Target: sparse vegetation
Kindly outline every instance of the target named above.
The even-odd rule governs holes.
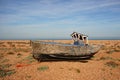
[[[100,60],[111,60],[113,58],[109,57],[101,57]]]
[[[77,73],[80,73],[80,70],[79,69],[75,69]]]
[[[26,60],[30,60],[35,59],[31,56],[33,55],[30,55],[25,58]]]
[[[15,43],[14,45],[13,42],[6,42],[8,43],[10,47],[15,47]]]
[[[13,65],[11,64],[3,64],[1,65],[0,66],[0,77],[10,76],[10,75],[15,73],[15,70],[14,69],[10,70],[8,68]]]
[[[107,62],[104,64],[110,67],[115,68],[119,66],[118,64],[112,61],[108,61],[110,62]]]
[[[105,69],[103,68],[100,70],[105,71]]]
[[[106,53],[111,54],[115,52],[120,52],[120,48],[118,44],[118,43],[115,44],[108,47],[104,47],[104,50],[106,50]]]
[[[31,48],[14,48],[13,50],[16,52],[30,52],[31,50]]]
[[[110,50],[105,53],[111,54],[116,51],[112,50]]]
[[[17,58],[19,58],[23,55],[20,53],[19,53],[17,54]]]
[[[12,44],[12,42],[7,42],[8,44]]]
[[[0,77],[10,76],[11,75],[15,73],[16,73],[15,69],[10,70],[0,69]]]
[[[0,44],[4,44],[4,42],[0,42]]]
[[[119,61],[120,61],[120,58],[116,59]]]
[[[23,52],[30,52],[31,50],[31,48],[26,48],[28,49],[22,49]]]
[[[114,73],[110,72],[111,75]]]
[[[105,53],[112,54],[114,52],[120,52],[120,50],[116,49],[112,49],[108,51]]]
[[[104,46],[103,44],[101,49],[103,50],[106,50],[105,44]]]
[[[11,47],[15,47],[15,44],[12,44]]]
[[[22,45],[16,45],[19,47],[24,47],[26,45],[24,44]]]
[[[116,49],[113,51],[118,52],[120,52],[120,50]]]
[[[69,68],[70,72],[72,69],[73,68]]]
[[[0,53],[0,59],[4,57],[3,53]]]
[[[80,73],[80,70],[75,68],[69,68],[70,72],[72,70],[74,70],[78,73]]]
[[[40,66],[42,67],[38,67],[37,70],[42,71],[48,70],[50,68],[47,66]]]
[[[6,54],[12,55],[16,53],[10,51],[11,52],[9,52]]]
[[[0,50],[5,51],[3,50],[8,51],[12,49],[9,48],[0,48]]]
[[[26,57],[22,60],[27,61],[28,65],[29,64],[36,61],[32,56],[33,55],[30,55]]]
[[[6,47],[6,45],[0,45],[2,47]]]
[[[13,65],[11,64],[4,64],[0,65],[1,70],[2,69],[8,68]]]
[[[9,61],[9,59],[5,59],[0,63],[4,63]]]
[[[60,69],[65,69],[61,67],[60,67]]]
[[[15,42],[13,43],[20,44],[29,44],[29,42]]]
[[[31,76],[29,75],[27,75],[26,78],[31,78]]]
[[[47,79],[43,77],[50,71],[50,73],[56,73],[56,75],[54,77],[52,74],[48,74],[53,78],[49,78],[49,79],[53,79],[55,77],[56,80],[58,75],[59,76],[60,73],[64,71],[64,73],[66,73],[68,72],[69,74],[61,74],[61,76],[64,76],[60,79],[66,79],[66,76],[68,76],[70,74],[77,75],[75,77],[71,78],[73,76],[67,77],[69,79],[81,79],[80,74],[84,73],[85,75],[81,76],[84,77],[87,75],[90,75],[84,79],[88,79],[90,77],[91,77],[90,79],[93,79],[92,74],[94,74],[95,73],[95,80],[97,76],[99,80],[109,80],[109,76],[112,76],[111,79],[119,79],[119,69],[120,65],[119,64],[120,60],[119,55],[120,50],[120,41],[111,41],[107,41],[107,43],[105,46],[106,41],[101,41],[101,44],[105,45],[103,46],[101,51],[94,56],[89,60],[83,60],[76,61],[78,60],[64,61],[55,61],[53,60],[40,63],[37,62],[30,53],[32,50],[30,44],[27,42],[23,42],[22,40],[22,44],[20,41],[9,41],[11,43],[7,44],[8,41],[2,42],[4,41],[0,42],[0,80],[8,80],[19,79],[19,80],[23,79],[23,78],[27,80],[34,79]],[[33,76],[39,73],[42,73],[42,76]],[[104,77],[100,77],[99,73],[106,75]],[[90,67],[91,68],[92,67],[94,66],[96,67],[91,69],[93,69],[91,73]],[[35,73],[31,73],[34,72],[34,68],[35,68],[37,72]],[[63,65],[61,67],[61,64],[65,64]],[[81,70],[84,68],[86,70]],[[100,72],[96,73],[95,72],[99,71]],[[100,62],[100,65],[96,65],[99,64]],[[99,43],[99,42],[97,43],[98,45]],[[51,66],[51,67],[49,66],[50,64]],[[70,65],[69,66],[69,67],[66,66]],[[56,69],[54,70],[53,70],[54,68]],[[95,61],[98,60],[100,61]],[[53,66],[54,65],[55,65],[57,66]],[[94,43],[96,44],[96,42]],[[9,53],[10,51],[10,55]],[[11,53],[12,51],[12,55]],[[54,67],[58,67],[56,68]],[[87,62],[89,63],[86,63]],[[26,73],[23,73],[24,72]],[[17,74],[18,73],[20,74]],[[22,76],[19,76],[20,75]],[[17,77],[18,76],[20,77]]]

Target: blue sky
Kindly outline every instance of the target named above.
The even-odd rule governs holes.
[[[0,0],[0,39],[69,39],[71,38],[70,35],[73,31],[85,34],[89,36],[91,38],[113,38],[120,39],[120,0]]]

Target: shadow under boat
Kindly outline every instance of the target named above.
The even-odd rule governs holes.
[[[75,63],[75,61],[79,62],[83,62],[84,63],[89,62],[85,60],[92,60],[90,59],[94,56],[93,55],[97,53],[96,51],[96,53],[87,55],[73,56],[75,55],[67,55],[67,56],[63,54],[43,54],[37,55],[37,59],[36,56],[35,58],[33,54],[33,57],[39,61],[39,62],[43,61],[41,62],[47,62],[50,61],[48,62],[56,61],[54,62],[63,61],[67,61],[71,62],[74,61]]]

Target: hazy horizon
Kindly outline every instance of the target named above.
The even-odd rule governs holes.
[[[30,1],[22,0],[0,0],[0,39],[71,39],[71,38],[70,34],[75,31],[75,32],[82,33],[88,35],[90,39],[120,39],[120,0],[28,0]]]
[[[5,38],[7,39],[0,39],[1,40],[72,40],[72,38],[10,38],[12,39],[8,38],[9,39]],[[102,38],[98,37],[92,37],[88,39],[91,40],[120,40],[120,38],[118,37],[100,37]]]

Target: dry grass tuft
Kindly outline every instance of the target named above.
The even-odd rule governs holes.
[[[77,73],[80,73],[80,70],[79,69],[75,69]]]
[[[120,50],[116,49],[113,49],[106,51],[106,53],[111,54],[115,52],[120,52]]]
[[[108,61],[110,62],[107,62],[104,64],[110,67],[115,68],[119,66],[118,64],[112,61]]]
[[[48,70],[50,68],[47,66],[40,66],[42,67],[38,67],[37,70],[42,71]]]
[[[37,61],[32,57],[34,56],[30,55],[26,57],[22,60],[25,61],[29,64],[32,64],[30,63]]]
[[[116,44],[109,46],[104,47],[104,50],[106,50],[106,53],[111,54],[115,52],[120,52],[120,48],[119,43],[116,43]]]
[[[31,50],[31,48],[26,48],[28,49],[22,48],[14,48],[13,50],[16,52],[30,52]]]
[[[3,64],[1,65],[0,66],[0,77],[10,76],[11,75],[15,73],[16,73],[15,69],[10,69],[12,70],[8,69],[11,65],[12,67],[12,64]]]
[[[0,59],[4,57],[3,53],[0,53]]]
[[[5,47],[7,46],[3,44],[1,45],[0,46],[1,47]]]
[[[100,60],[112,60],[112,58],[110,57],[101,57]]]
[[[17,72],[13,69],[11,70],[8,70],[0,69],[0,77],[10,76],[11,75],[15,73]]]
[[[10,51],[11,52],[9,52],[6,54],[12,55],[16,54],[15,53]]]
[[[0,65],[1,70],[2,69],[8,68],[13,65],[11,64],[4,64]]]
[[[9,61],[9,59],[4,59],[4,61],[3,59],[1,63],[4,63]]]
[[[4,44],[4,42],[0,42],[0,44]]]
[[[17,54],[17,58],[19,58],[23,55],[20,53],[19,53]]]

